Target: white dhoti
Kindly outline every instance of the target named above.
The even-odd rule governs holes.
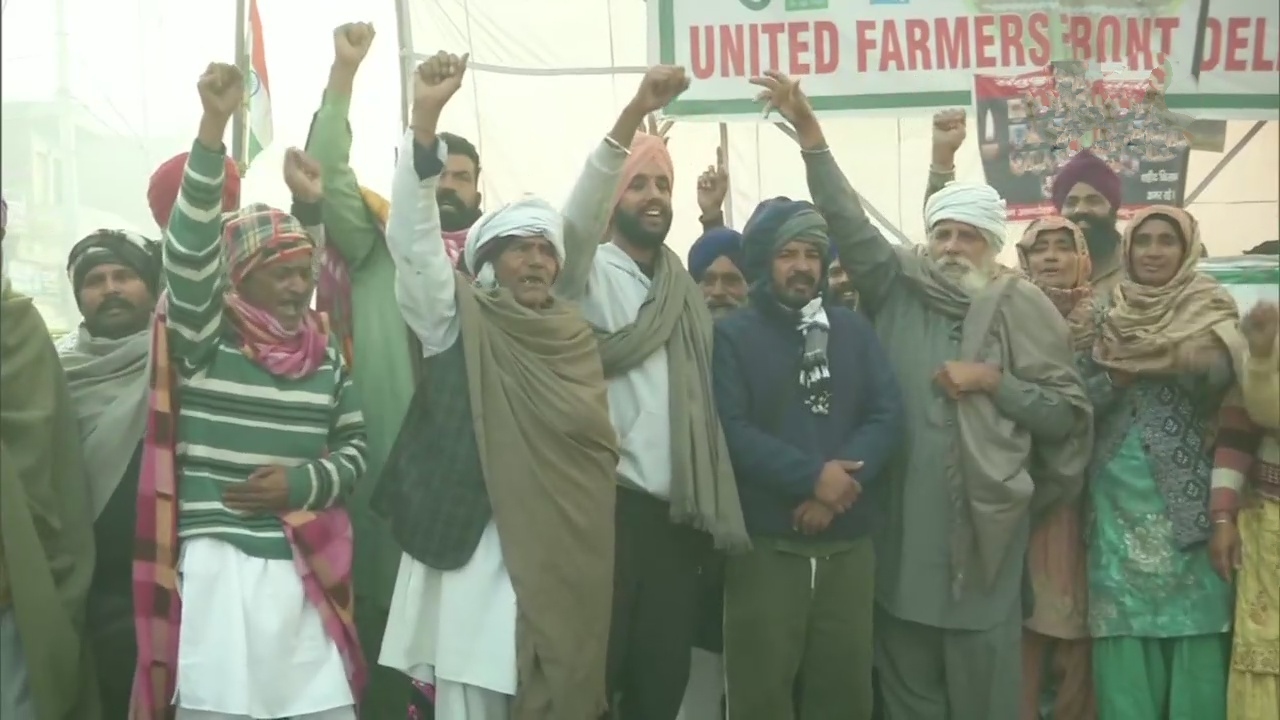
[[[435,684],[437,696],[435,711],[437,720],[507,720],[511,697],[516,693],[517,677],[515,640],[516,596],[504,563],[496,525],[491,520],[468,564],[456,570],[442,571],[427,567],[404,553],[401,560],[378,663],[399,670],[417,681]]]
[[[723,656],[695,647],[692,652],[689,680],[684,699],[677,720],[718,720],[723,717],[722,706],[725,694],[725,682]]]
[[[325,631],[318,611],[307,598],[293,560],[269,560],[252,557],[224,541],[200,537],[184,540],[179,568],[182,606],[176,696],[179,720],[302,718],[309,720],[346,720],[354,717],[354,700],[338,647]]]

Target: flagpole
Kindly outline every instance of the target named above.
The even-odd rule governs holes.
[[[231,155],[242,175],[247,169],[246,162],[247,158],[246,123],[249,109],[248,80],[252,71],[246,46],[247,0],[237,0],[236,10],[235,62],[246,81],[246,90],[241,107],[233,117]]]

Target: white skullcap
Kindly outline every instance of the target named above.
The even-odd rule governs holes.
[[[496,287],[496,277],[491,263],[487,262],[478,269],[475,264],[483,248],[493,240],[506,237],[522,237],[543,236],[550,242],[560,263],[564,261],[563,219],[559,211],[546,201],[530,195],[487,213],[474,223],[467,234],[464,249],[464,257],[467,268],[473,273],[477,284],[486,288]]]
[[[926,229],[930,231],[939,221],[950,220],[971,225],[981,232],[996,253],[1002,250],[1006,242],[1006,201],[988,184],[951,182],[928,198],[924,212]]]

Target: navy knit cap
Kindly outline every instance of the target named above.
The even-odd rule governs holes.
[[[760,202],[743,229],[744,264],[742,268],[747,281],[752,284],[769,278],[773,260],[782,246],[799,237],[813,240],[826,255],[829,251],[825,222],[814,206],[810,202],[793,200],[785,197],[778,197]],[[783,231],[790,227],[805,227],[808,232],[798,235]],[[796,224],[796,220],[812,219],[811,223]]]

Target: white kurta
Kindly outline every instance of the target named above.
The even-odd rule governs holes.
[[[454,682],[514,696],[517,683],[515,635],[517,609],[514,590],[503,560],[496,524],[489,522],[471,559],[459,570],[443,571],[430,568],[403,554],[389,612],[379,663],[400,671],[423,683]]]
[[[355,705],[339,649],[325,631],[319,612],[307,598],[293,560],[270,560],[252,557],[226,542],[198,536],[183,542],[179,567],[182,606],[178,660],[176,704],[186,709],[253,718],[302,717]]]

